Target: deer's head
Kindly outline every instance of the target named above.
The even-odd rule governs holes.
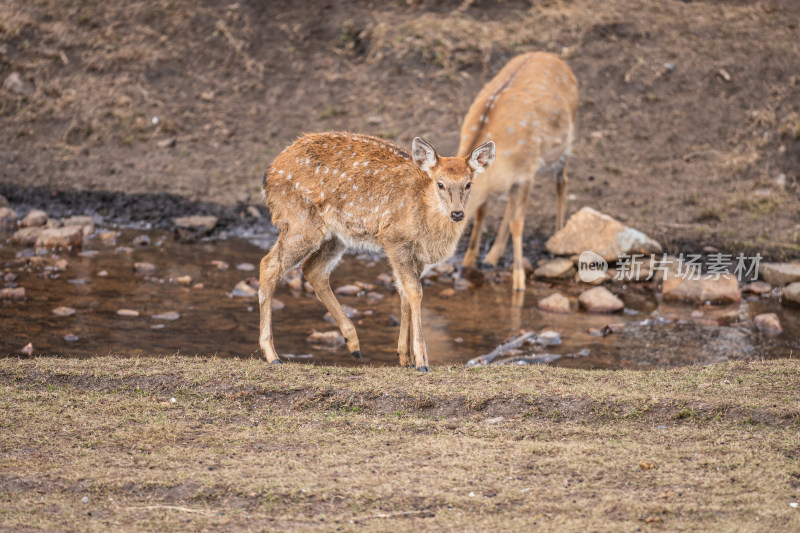
[[[495,146],[492,140],[477,147],[466,157],[440,157],[430,145],[417,136],[412,143],[412,157],[417,166],[429,176],[441,211],[454,222],[459,222],[463,220],[473,178],[476,174],[481,172],[493,163],[495,156]]]

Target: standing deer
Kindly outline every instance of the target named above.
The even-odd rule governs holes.
[[[420,277],[425,266],[440,262],[453,254],[465,227],[465,211],[474,175],[491,165],[495,156],[494,142],[484,143],[464,157],[440,157],[430,145],[418,137],[413,140],[410,156],[391,143],[375,137],[344,133],[306,134],[278,155],[264,177],[263,187],[274,225],[281,230],[277,241],[260,263],[260,346],[269,363],[281,363],[274,347],[271,319],[271,304],[276,284],[288,270],[302,261],[302,269],[318,298],[332,315],[346,340],[347,347],[357,359],[361,358],[359,341],[354,327],[331,291],[328,277],[347,248],[374,250],[383,249],[393,270],[401,302],[401,318],[398,352],[400,365],[414,365],[420,372],[430,370],[422,332],[421,302],[422,292]]]
[[[509,227],[512,236],[514,257],[513,272],[513,290],[525,290],[525,277],[522,248],[522,240],[525,210],[534,177],[540,170],[550,167],[555,169],[557,203],[556,230],[563,228],[566,208],[567,178],[565,173],[566,159],[570,152],[578,102],[577,81],[570,67],[553,54],[539,52],[523,54],[512,59],[481,91],[468,111],[462,127],[459,154],[463,156],[480,142],[490,139],[496,143],[500,157],[497,164],[475,181],[472,194],[473,199],[468,208],[468,217],[475,217],[467,251],[463,261],[464,266],[474,267],[479,253],[482,224],[486,211],[488,197],[507,193],[508,197],[505,213],[493,244],[483,262],[494,266],[503,255],[507,244]]]

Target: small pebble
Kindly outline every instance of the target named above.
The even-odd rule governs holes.
[[[220,270],[225,270],[229,268],[229,264],[227,262],[219,260],[212,260],[210,264]]]
[[[52,314],[61,317],[68,317],[74,315],[77,311],[73,308],[64,306],[60,306],[52,309]]]
[[[119,235],[119,232],[113,231],[103,231],[98,233],[99,240],[109,243],[113,243]]]
[[[64,334],[63,339],[68,342],[74,342],[79,340],[78,336],[72,333],[69,333],[65,335]]]
[[[26,355],[31,355],[33,352],[33,346],[31,342],[30,342],[24,346],[20,351],[20,353],[22,353]]]
[[[307,337],[306,342],[319,349],[327,349],[332,350],[337,348],[345,343],[345,340],[339,331],[333,330],[334,331],[320,332],[315,331]]]
[[[145,247],[150,245],[151,241],[149,235],[143,234],[134,238],[132,242],[133,246],[138,247]]]
[[[125,317],[137,317],[139,316],[139,312],[135,310],[127,309],[120,309],[117,311],[117,315]]]
[[[783,330],[779,317],[776,313],[763,313],[765,314],[760,314],[754,317],[754,323],[760,331],[768,335],[776,336],[781,334]]]
[[[559,333],[555,331],[551,330],[545,330],[537,335],[536,340],[536,344],[547,345],[560,345],[562,341]]]
[[[192,282],[192,278],[188,275],[178,277],[174,279],[174,281],[181,285],[185,286],[189,286]]]
[[[153,316],[152,318],[158,320],[165,320],[172,321],[176,320],[180,318],[180,314],[174,311],[166,311],[168,312],[161,313]]]
[[[135,262],[134,265],[134,269],[137,274],[152,274],[156,272],[156,267],[154,264],[146,262]]]
[[[4,300],[19,301],[26,299],[26,291],[24,287],[15,287],[13,288],[6,288],[0,289],[0,299]]]
[[[236,266],[237,270],[244,271],[254,271],[256,266],[250,263],[241,263]]]
[[[97,276],[102,277],[106,277],[108,276],[108,272],[106,270],[102,270],[97,273]]]
[[[248,298],[257,296],[257,290],[252,287],[246,280],[238,282],[231,294],[231,295],[235,297],[244,297]]]
[[[352,284],[341,286],[335,289],[334,292],[335,294],[349,296],[355,296],[359,294],[362,289],[356,285]]]
[[[767,294],[772,291],[772,287],[769,283],[762,281],[756,281],[745,285],[742,289],[743,292],[748,292],[756,294]]]

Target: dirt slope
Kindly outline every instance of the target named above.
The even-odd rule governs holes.
[[[573,67],[581,87],[578,139],[570,166],[572,211],[587,204],[610,213],[664,241],[670,250],[699,251],[705,245],[778,257],[800,257],[800,46],[797,35],[800,12],[791,0],[752,3],[741,1],[545,1],[541,2],[435,1],[383,2],[130,1],[123,3],[33,0],[24,2],[12,0],[0,5],[0,79],[19,72],[23,87],[0,89],[1,192],[13,201],[44,204],[51,190],[108,190],[132,193],[171,193],[195,201],[211,201],[229,205],[258,202],[260,175],[273,156],[303,131],[345,129],[381,135],[407,146],[414,135],[423,135],[444,153],[455,152],[460,122],[477,90],[513,55],[532,49],[559,53]],[[550,234],[554,217],[554,184],[545,176],[534,190],[528,233],[537,241]],[[175,146],[158,147],[173,138]]]

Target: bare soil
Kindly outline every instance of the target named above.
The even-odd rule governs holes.
[[[140,530],[340,530],[577,531],[664,530],[787,531],[800,529],[800,511],[789,504],[800,500],[800,402],[800,367],[796,360],[725,364],[658,371],[585,371],[547,367],[438,367],[430,376],[399,368],[337,368],[287,364],[275,367],[256,360],[171,357],[156,359],[1,359],[0,370],[0,529],[77,531]]]
[[[226,210],[234,218],[245,204],[259,204],[260,177],[271,159],[302,132],[338,129],[377,134],[407,146],[414,135],[423,135],[444,153],[456,151],[460,122],[477,91],[514,55],[531,49],[558,52],[575,70],[581,89],[577,143],[570,165],[572,211],[587,204],[620,218],[665,243],[670,251],[700,252],[706,246],[780,259],[800,256],[800,53],[797,36],[800,13],[792,0],[762,2],[669,0],[664,2],[596,0],[521,2],[423,0],[390,2],[129,1],[122,3],[11,0],[0,5],[0,79],[17,71],[31,91],[24,95],[0,88],[0,191],[14,203],[47,207],[56,195],[60,209],[87,211],[122,218],[138,213],[158,219],[159,206],[181,205],[184,210]],[[535,250],[551,232],[554,218],[554,184],[544,176],[533,191],[527,229]],[[132,200],[113,201],[120,192]]]

